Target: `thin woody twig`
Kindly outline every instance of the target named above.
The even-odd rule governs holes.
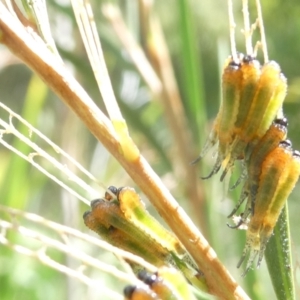
[[[230,38],[231,54],[234,61],[237,61],[237,54],[235,38],[235,31],[236,25],[234,20],[233,9],[233,5],[232,0],[228,0],[228,8],[229,24]]]
[[[267,63],[269,60],[267,46],[265,33],[263,19],[261,5],[260,0],[256,0],[256,5],[258,17],[258,23],[260,31],[261,39],[261,45],[264,57],[264,63]]]
[[[253,55],[252,36],[252,32],[250,24],[249,13],[248,4],[248,0],[243,0],[243,10],[242,8],[243,14],[244,24],[244,28],[243,32],[245,37],[246,53],[249,55]]]

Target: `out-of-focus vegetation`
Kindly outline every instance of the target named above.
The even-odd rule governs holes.
[[[101,12],[102,5],[107,2],[98,0],[94,4],[94,13],[111,79],[121,110],[129,125],[130,131],[142,153],[178,201],[200,228],[224,264],[252,299],[270,299],[275,297],[264,261],[260,270],[251,271],[244,279],[240,277],[241,270],[235,269],[245,242],[245,232],[231,230],[226,225],[226,216],[230,213],[239,194],[239,189],[227,194],[217,176],[206,182],[198,181],[202,196],[198,203],[189,200],[187,190],[187,184],[182,177],[178,154],[167,119],[168,113],[162,102],[151,94],[113,30],[111,25]],[[230,53],[227,8],[226,0],[155,1],[153,9],[161,23],[172,60],[187,122],[186,134],[192,137],[189,147],[196,158],[218,109],[220,98],[220,76],[224,60]],[[135,186],[131,179],[119,165],[83,126],[73,113],[24,66],[11,55],[5,48],[1,46],[0,101],[21,115],[77,160],[105,185],[126,186]],[[88,232],[82,221],[82,215],[87,208],[23,160],[0,146],[0,203],[9,206],[36,213],[51,220]],[[289,121],[289,137],[292,141],[295,149],[300,149],[299,129],[300,125],[300,71],[298,65],[300,54],[300,5],[299,1],[265,0],[262,5],[270,59],[277,61],[288,79],[289,91],[283,108]],[[25,257],[6,248],[0,244],[0,299],[73,299],[86,298],[86,289],[74,279],[70,279],[30,258]],[[76,77],[101,109],[105,109],[81,41],[69,1],[48,0],[47,5],[53,33],[60,54]],[[289,199],[290,224],[292,236],[292,251],[295,271],[296,293],[300,294],[300,274],[299,270],[300,237],[298,232],[300,204],[297,196],[300,190],[298,185]],[[112,1],[119,6],[130,30],[141,45],[146,43],[140,21],[138,1]],[[241,5],[234,2],[237,32],[238,51],[245,52],[243,36],[240,32],[242,25]],[[197,176],[208,173],[212,163],[208,155],[198,168]],[[256,15],[254,1],[250,1],[252,21]],[[16,140],[9,141],[17,147],[25,147]],[[190,36],[186,36],[185,25],[192,29]],[[190,2],[190,11],[184,11],[185,4]],[[99,195],[103,194],[103,189],[90,182],[95,187],[99,189]],[[199,82],[193,83],[191,78],[199,78]],[[188,43],[194,47],[189,50]],[[202,109],[195,112],[194,107]],[[150,212],[156,212],[149,206]]]

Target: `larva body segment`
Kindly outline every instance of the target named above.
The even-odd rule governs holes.
[[[245,123],[242,128],[240,139],[244,141],[248,144],[252,140],[255,135],[256,131],[259,127],[261,123],[271,99],[277,87],[280,82],[280,68],[278,64],[272,61],[266,64],[262,67],[261,74],[253,101]],[[275,117],[274,115],[272,122]],[[261,133],[264,134],[265,132]]]
[[[225,67],[222,78],[222,102],[220,110],[220,116],[218,129],[219,145],[219,153],[223,159],[227,157],[229,151],[229,147],[233,140],[233,135],[234,127],[237,117],[240,105],[240,101],[242,81],[242,77],[241,62],[237,61],[230,60],[229,64]]]
[[[287,131],[287,119],[276,119],[273,123],[269,129],[253,149],[250,150],[250,156],[248,160],[246,158],[246,164],[248,176],[248,186],[251,193],[250,193],[252,201],[252,206],[254,205],[254,201],[260,182],[260,177],[264,167],[263,163],[267,155],[277,147],[281,141],[285,139]]]
[[[257,60],[252,57],[247,55],[243,59],[241,67],[242,75],[242,80],[241,95],[239,109],[237,117],[235,124],[234,135],[240,135],[241,133],[242,126],[244,123],[250,110],[252,102],[256,92],[257,86],[261,73],[261,66],[258,60]]]
[[[249,175],[252,171],[252,168],[259,168],[267,154],[279,145],[280,141],[284,140],[287,134],[287,129],[288,123],[286,118],[280,119],[275,119],[273,123],[254,147],[247,147],[245,154],[245,159]]]
[[[222,100],[217,117],[215,120],[213,128],[205,145],[198,159],[195,160],[194,163],[200,160],[208,151],[212,146],[218,143],[218,155],[214,166],[210,174],[202,179],[207,179],[218,172],[222,164],[224,165],[230,158],[230,148],[234,138],[234,132],[237,116],[239,112],[242,81],[241,59],[244,57],[241,54],[237,61],[236,61],[231,57],[227,59],[222,76]]]
[[[283,170],[286,168],[291,158],[291,152],[292,150],[290,144],[286,143],[286,141],[283,141],[272,151],[268,154],[262,164],[261,171],[259,178],[259,185],[256,195],[252,190],[252,186],[250,182],[250,195],[252,203],[255,203],[254,214],[251,219],[248,228],[251,232],[251,226],[256,223],[261,224],[264,217],[268,209],[272,202],[281,179]]]
[[[168,250],[163,247],[158,243],[151,240],[151,237],[147,236],[141,232],[136,230],[135,227],[124,218],[116,201],[106,201],[103,199],[98,199],[91,202],[92,211],[89,211],[84,214],[84,222],[86,226],[97,233],[108,242],[115,246],[145,258],[150,262],[158,266],[162,266],[167,262],[171,262],[172,258]]]
[[[287,81],[285,77],[281,72],[278,79],[278,84],[268,104],[260,125],[258,130],[256,134],[258,138],[263,135],[270,126],[278,112],[282,107],[287,91]]]
[[[179,241],[172,233],[167,230],[154,218],[147,212],[143,203],[138,195],[133,188],[126,187],[119,189],[118,197],[120,210],[128,222],[130,222],[134,227],[142,232],[147,236],[152,238],[157,241],[166,249],[172,252],[175,251],[179,255],[183,255],[187,252],[185,250]]]
[[[259,266],[263,257],[266,245],[271,235],[279,217],[281,211],[289,195],[292,191],[299,177],[300,171],[300,155],[298,151],[294,152],[292,150],[291,143],[288,141],[282,141],[276,148],[267,155],[262,165],[262,171],[260,176],[259,187],[255,196],[254,203],[255,203],[254,212],[249,221],[246,236],[246,243],[241,260],[238,265],[238,268],[246,256],[248,252],[250,252],[249,257],[244,275],[247,273],[258,254],[259,256],[257,266]]]
[[[234,215],[241,205],[249,195],[251,189],[251,194],[248,200],[249,202],[244,212],[242,220],[245,221],[249,215],[249,212],[253,214],[254,208],[254,200],[256,196],[259,184],[262,167],[263,162],[268,154],[278,146],[280,142],[286,137],[287,129],[287,118],[281,119],[276,119],[273,123],[269,129],[257,144],[254,148],[250,149],[249,146],[246,150],[245,157],[244,169],[246,180],[242,189],[240,199],[231,213],[228,217],[232,217]],[[246,211],[249,207],[252,211]],[[234,228],[234,226],[230,226]]]
[[[282,172],[282,176],[278,185],[275,196],[271,204],[266,212],[263,222],[260,234],[261,244],[264,248],[271,235],[276,224],[283,207],[286,202],[288,197],[294,188],[298,180],[300,173],[300,154],[298,151],[294,151],[291,156],[286,167]]]

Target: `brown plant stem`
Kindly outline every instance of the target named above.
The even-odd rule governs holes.
[[[146,195],[180,240],[193,257],[200,269],[204,272],[208,287],[210,292],[222,299],[249,299],[245,292],[241,289],[218,259],[215,253],[190,219],[178,204],[145,159],[141,157],[134,161],[127,161],[120,150],[120,146],[111,123],[107,118],[99,109],[75,79],[69,73],[64,66],[46,47],[41,40],[24,28],[17,18],[11,15],[1,1],[0,3],[0,41],[7,46],[10,50],[39,75],[47,84],[77,115],[94,135],[120,163],[131,177]]]
[[[143,32],[143,36],[147,37],[145,44],[146,49],[149,55],[150,63],[147,59],[142,48],[137,43],[126,25],[118,8],[108,3],[103,10],[105,15],[110,22],[117,36],[130,56],[134,64],[144,80],[148,78],[146,82],[154,98],[158,98],[162,102],[164,109],[164,114],[173,137],[174,148],[177,156],[173,157],[173,164],[176,178],[180,181],[184,180],[185,197],[191,201],[193,208],[193,216],[200,226],[203,232],[207,232],[205,216],[203,216],[204,206],[203,191],[197,175],[197,168],[191,167],[190,162],[193,161],[197,154],[193,150],[193,141],[192,141],[180,95],[175,77],[171,60],[160,24],[154,16],[150,17],[149,15],[142,20],[143,24],[147,28],[148,32]],[[160,82],[160,90],[154,89],[149,78],[153,78],[153,74],[158,74],[157,80]],[[146,5],[141,1],[140,6]],[[137,58],[143,57],[142,60]]]

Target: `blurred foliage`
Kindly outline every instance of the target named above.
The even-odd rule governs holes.
[[[201,182],[205,197],[204,209],[196,212],[184,193],[184,182],[178,180],[174,173],[176,158],[171,134],[167,125],[162,104],[151,96],[150,92],[115,35],[110,25],[101,13],[101,5],[106,2],[98,0],[95,4],[96,21],[114,89],[125,117],[129,125],[132,136],[144,155],[176,198],[197,224],[204,218],[206,228],[202,228],[221,260],[252,299],[270,299],[275,297],[264,261],[260,270],[251,271],[244,280],[240,277],[241,271],[235,267],[240,257],[246,233],[228,229],[226,216],[233,206],[239,194],[239,189],[227,195],[217,177],[205,182]],[[217,112],[220,98],[220,74],[225,58],[230,54],[228,28],[227,5],[225,0],[208,1],[167,0],[155,2],[154,9],[162,24],[171,56],[186,115],[193,138],[193,145],[189,145],[196,157]],[[91,135],[61,101],[50,91],[24,66],[9,57],[0,70],[0,100],[25,118],[88,169],[105,185],[135,186],[131,180],[117,163]],[[1,146],[0,151],[0,195],[1,203],[33,212],[57,222],[88,232],[82,221],[83,205],[68,195],[49,179]],[[300,1],[264,0],[262,5],[270,59],[277,60],[289,82],[289,91],[283,108],[289,120],[289,137],[292,141],[295,149],[300,149],[299,126],[300,73],[298,64],[300,47]],[[73,290],[75,279],[69,279],[37,262],[6,249],[0,244],[0,279],[1,299],[81,299],[85,289],[80,283]],[[47,1],[53,35],[61,55],[79,81],[101,109],[105,110],[99,93],[74,20],[69,1]],[[300,191],[298,185],[289,200],[293,253],[296,278],[296,291],[300,294],[300,274],[299,269],[300,237],[298,233],[300,204],[296,196]],[[138,13],[138,1],[121,1],[112,1],[120,7],[130,29],[140,43],[144,43],[139,26]],[[243,37],[240,31],[242,24],[241,6],[235,4],[238,50],[244,51]],[[204,173],[212,163],[208,155],[199,173]],[[199,82],[191,83],[190,68],[198,73]],[[184,26],[191,29],[191,36],[185,36]],[[254,1],[250,1],[252,16],[255,15]],[[183,8],[189,1],[191,6],[188,13]],[[192,106],[207,111],[193,111]],[[195,48],[188,51],[187,42]],[[7,53],[2,46],[0,52]],[[195,94],[199,103],[195,103]],[[12,144],[19,143],[13,139]]]

